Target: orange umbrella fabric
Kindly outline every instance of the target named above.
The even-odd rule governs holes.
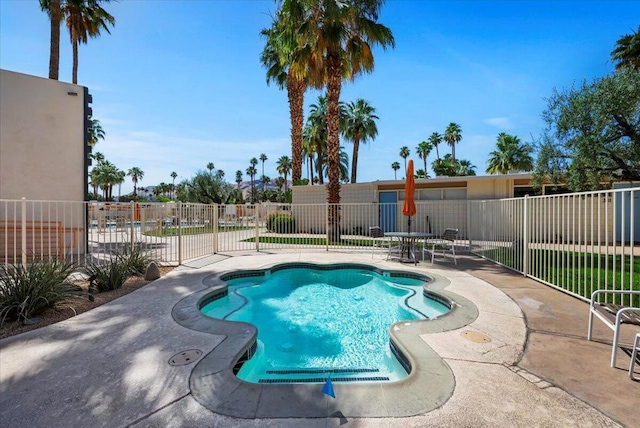
[[[406,172],[406,178],[404,192],[405,190],[405,199],[403,209],[403,215],[410,217],[416,215],[416,209],[414,200],[415,188],[414,171],[414,167],[413,160],[409,160]],[[409,217],[409,228],[410,226],[410,219]]]

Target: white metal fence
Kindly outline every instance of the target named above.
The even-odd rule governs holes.
[[[409,231],[408,217],[402,216],[402,203],[340,204],[340,237],[332,243],[327,237],[329,204],[212,205],[185,203],[122,203],[29,201],[24,200],[0,200],[0,264],[28,263],[35,259],[65,259],[80,264],[90,261],[107,260],[132,248],[139,248],[160,263],[176,265],[188,260],[218,253],[281,250],[371,251],[377,242],[370,234],[370,227],[380,227],[384,232]],[[468,250],[543,282],[584,298],[597,289],[640,289],[640,187],[608,191],[484,201],[416,201],[417,214],[412,218],[410,230],[440,235],[448,226],[459,229],[456,251]]]
[[[470,245],[474,253],[504,265],[537,280],[580,298],[587,299],[593,291],[600,289],[631,290],[640,290],[640,187],[605,191],[469,202],[469,219],[472,231]],[[620,301],[614,302],[628,304],[631,297],[627,295]]]

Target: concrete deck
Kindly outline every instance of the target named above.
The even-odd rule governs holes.
[[[203,280],[210,275],[240,268],[254,268],[290,261],[371,263],[399,270],[399,263],[372,259],[370,255],[323,253],[256,255],[211,259],[212,264],[191,263],[135,292],[69,320],[0,341],[0,415],[3,427],[133,426],[184,427],[198,426],[251,427],[265,426],[320,427],[345,425],[361,427],[486,426],[636,426],[640,418],[640,382],[632,382],[627,375],[629,357],[620,352],[616,369],[609,367],[611,331],[596,321],[594,342],[586,341],[588,304],[476,257],[460,257],[457,268],[451,262],[422,263],[401,268],[440,275],[450,280],[447,291],[467,298],[477,306],[480,314],[472,323],[454,330],[420,334],[425,346],[435,351],[454,373],[455,387],[449,399],[431,412],[409,417],[344,417],[351,402],[336,385],[336,400],[321,394],[309,405],[328,409],[325,418],[235,418],[212,412],[195,399],[189,384],[195,364],[172,366],[167,362],[176,353],[189,349],[203,350],[203,358],[222,343],[226,336],[184,328],[171,317],[172,309],[182,299],[204,289]],[[471,331],[491,337],[491,343],[478,343],[462,338],[462,333]],[[264,394],[257,399],[271,402],[273,406],[288,406],[274,395]],[[631,342],[632,329],[624,331],[623,341]],[[415,402],[426,398],[414,393]],[[302,417],[305,409],[297,409]]]

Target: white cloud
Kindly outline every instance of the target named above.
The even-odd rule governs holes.
[[[492,118],[484,119],[483,122],[490,125],[503,130],[509,130],[514,128],[515,126],[508,117],[496,117]]]

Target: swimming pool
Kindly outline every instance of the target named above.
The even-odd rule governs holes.
[[[389,328],[396,322],[435,318],[450,311],[450,301],[426,290],[424,286],[431,279],[423,275],[405,272],[385,271],[366,265],[345,264],[325,266],[299,263],[281,265],[262,271],[231,272],[219,278],[227,283],[227,287],[203,300],[199,309],[206,315],[218,319],[251,323],[258,328],[257,340],[236,375],[241,379],[253,383],[306,383],[323,382],[329,374],[336,382],[393,382],[406,377],[410,367],[389,337]]]

